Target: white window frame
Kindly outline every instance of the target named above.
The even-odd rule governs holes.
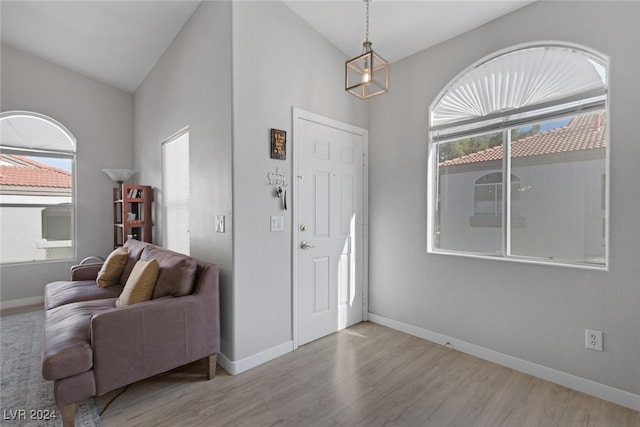
[[[190,188],[189,165],[189,127],[185,127],[163,142],[161,148],[162,167],[163,211],[163,242],[164,246],[172,250],[189,255],[190,251]],[[175,241],[171,241],[172,232],[170,230],[175,224],[169,224],[169,217],[168,210],[175,206],[174,201],[168,198],[172,196],[170,193],[170,188],[184,196],[188,202],[186,206],[183,203],[180,208],[182,216],[186,213],[188,224],[186,224],[187,230],[186,236],[176,236]],[[174,158],[166,156],[166,151],[169,147],[176,148],[175,144],[182,143],[186,135],[186,147],[187,165],[177,165],[171,163]],[[170,186],[169,180],[173,181]],[[186,225],[183,223],[176,225]]]
[[[608,91],[608,74],[603,88],[563,99],[564,102],[551,102],[503,111],[495,111],[483,117],[470,118],[453,124],[434,125],[434,109],[450,88],[469,71],[480,67],[484,64],[507,53],[514,52],[532,47],[558,46],[563,48],[574,49],[593,57],[597,57],[609,67],[609,58],[590,49],[578,45],[555,43],[532,43],[515,46],[492,54],[475,63],[457,76],[443,89],[430,106],[430,127],[428,135],[427,236],[427,253],[535,264],[550,265],[608,271],[610,247],[609,218],[609,179],[603,179],[605,216],[604,223],[605,247],[603,264],[549,260],[543,258],[527,257],[512,255],[510,249],[510,241],[511,215],[502,215],[503,246],[501,253],[496,255],[466,251],[441,249],[436,246],[436,215],[438,188],[438,170],[437,141],[444,142],[454,140],[463,136],[474,136],[502,129],[504,134],[503,141],[503,167],[501,171],[507,178],[503,186],[504,212],[510,212],[511,173],[510,160],[510,138],[511,130],[523,125],[543,122],[548,119],[564,117],[582,112],[603,111],[605,115],[606,125],[605,171],[606,176],[610,176],[610,131]],[[533,110],[538,115],[530,115]]]
[[[53,205],[44,203],[24,203],[12,201],[11,197],[7,196],[7,202],[0,203],[0,207],[17,208],[32,208],[71,207],[71,240],[48,240],[43,238],[36,240],[36,248],[41,249],[51,249],[71,246],[71,254],[67,257],[44,259],[27,259],[18,261],[0,262],[2,266],[18,265],[30,263],[68,262],[77,258],[77,217],[76,178],[77,174],[76,157],[77,140],[66,127],[54,119],[39,113],[27,111],[9,111],[0,113],[0,120],[4,121],[13,117],[22,118],[29,118],[45,122],[59,131],[66,139],[64,146],[57,142],[52,149],[45,149],[26,140],[23,144],[12,142],[0,141],[0,152],[15,155],[68,159],[71,163],[71,191],[70,196],[71,202]],[[41,221],[43,220],[41,213]]]

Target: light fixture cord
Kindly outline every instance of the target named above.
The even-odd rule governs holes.
[[[369,1],[371,0],[365,0],[366,6],[366,32],[365,41],[368,42],[369,40]]]

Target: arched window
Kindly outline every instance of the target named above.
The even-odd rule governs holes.
[[[71,259],[75,258],[74,181],[76,139],[63,125],[51,118],[38,113],[18,111],[0,113],[0,128],[1,132],[0,149],[0,216],[2,233],[0,259],[1,264]]]
[[[476,180],[474,184],[474,216],[497,217],[502,217],[502,192],[503,181],[502,172],[495,172],[486,174]],[[519,209],[515,205],[519,199],[520,179],[516,176],[511,175],[511,183],[512,215],[519,215]]]
[[[588,266],[606,268],[608,232],[607,191],[608,137],[607,126],[608,98],[608,60],[601,55],[576,45],[556,44],[530,44],[501,51],[473,65],[452,80],[432,103],[430,110],[428,251]],[[472,199],[473,207],[464,201]]]

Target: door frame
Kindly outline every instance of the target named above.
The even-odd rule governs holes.
[[[362,262],[362,309],[363,321],[368,320],[368,231],[369,227],[368,196],[368,130],[314,113],[292,107],[292,143],[293,161],[291,182],[292,186],[292,247],[292,331],[293,351],[299,347],[298,338],[298,244],[300,240],[299,219],[299,183],[300,179],[298,149],[300,142],[298,138],[299,134],[299,120],[309,121],[361,136],[363,140],[363,166],[362,193],[363,197],[362,216],[362,249],[363,253]]]

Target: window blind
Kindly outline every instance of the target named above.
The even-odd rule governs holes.
[[[189,157],[189,131],[183,131],[162,145],[163,196],[164,230],[164,246],[172,250],[189,255],[190,251],[190,198]]]

